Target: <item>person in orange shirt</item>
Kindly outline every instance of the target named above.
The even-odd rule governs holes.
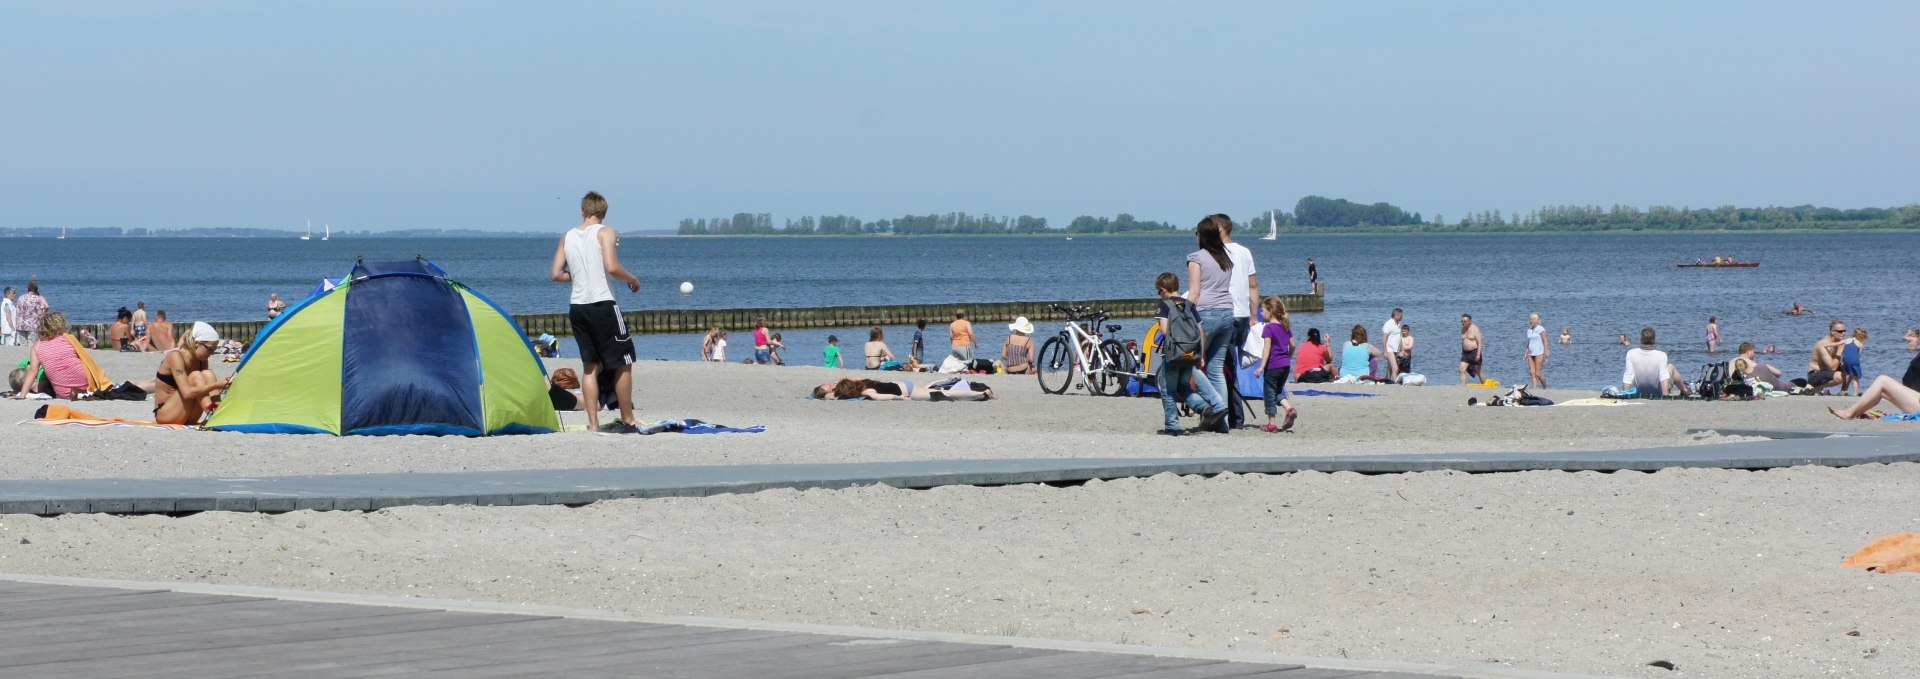
[[[949,327],[952,347],[952,355],[962,361],[970,364],[974,359],[974,354],[977,347],[977,341],[970,322],[966,320],[964,310],[955,312],[954,319]]]

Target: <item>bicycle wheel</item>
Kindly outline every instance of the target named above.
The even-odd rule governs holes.
[[[1100,361],[1104,370],[1094,376],[1095,389],[1098,394],[1114,396],[1128,396],[1128,386],[1133,379],[1130,375],[1139,369],[1132,355],[1123,344],[1116,340],[1109,339],[1102,342],[1099,347]]]
[[[1046,340],[1042,345],[1035,362],[1039,384],[1045,394],[1063,394],[1072,383],[1075,366],[1068,345],[1058,336]]]

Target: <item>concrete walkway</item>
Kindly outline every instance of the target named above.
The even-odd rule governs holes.
[[[1588,471],[1651,471],[1666,468],[1763,469],[1806,465],[1831,466],[1920,461],[1920,435],[1827,436],[1822,432],[1722,430],[1722,434],[1770,436],[1770,440],[1721,444],[1578,452],[1197,458],[1042,458],[908,461],[829,464],[737,465],[515,470],[478,472],[317,475],[246,478],[0,480],[0,513],[166,513],[204,511],[370,510],[403,505],[500,505],[583,504],[607,499],[710,495],[777,489],[842,488],[880,484],[903,488],[1076,482],[1162,474],[1283,473],[1302,471],[1380,473],[1456,470],[1476,473],[1535,470]]]

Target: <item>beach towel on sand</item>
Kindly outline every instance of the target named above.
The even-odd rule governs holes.
[[[703,434],[755,433],[764,433],[766,429],[764,425],[754,425],[747,427],[730,427],[695,419],[686,419],[682,420],[664,420],[654,423],[641,425],[637,433],[642,434],[668,433]],[[567,425],[564,431],[587,431],[584,426]]]
[[[1843,567],[1858,568],[1881,573],[1920,573],[1920,536],[1912,533],[1899,533],[1878,538],[1841,562]]]
[[[1313,389],[1302,389],[1300,390],[1290,390],[1288,393],[1292,395],[1305,396],[1328,396],[1354,398],[1355,397],[1373,397],[1379,394],[1348,392],[1329,391]]]
[[[1895,413],[1882,416],[1880,419],[1884,421],[1920,421],[1920,413]]]
[[[56,404],[48,404],[36,412],[35,419],[19,423],[54,426],[75,426],[96,428],[111,427],[136,427],[169,430],[189,430],[193,428],[184,425],[162,424],[151,421],[137,421],[120,418],[103,418]]]

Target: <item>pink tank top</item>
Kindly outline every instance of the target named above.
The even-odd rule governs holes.
[[[75,392],[85,390],[88,385],[86,370],[79,358],[69,337],[63,335],[48,339],[42,339],[37,343],[34,354],[54,387],[54,398],[71,399]]]

